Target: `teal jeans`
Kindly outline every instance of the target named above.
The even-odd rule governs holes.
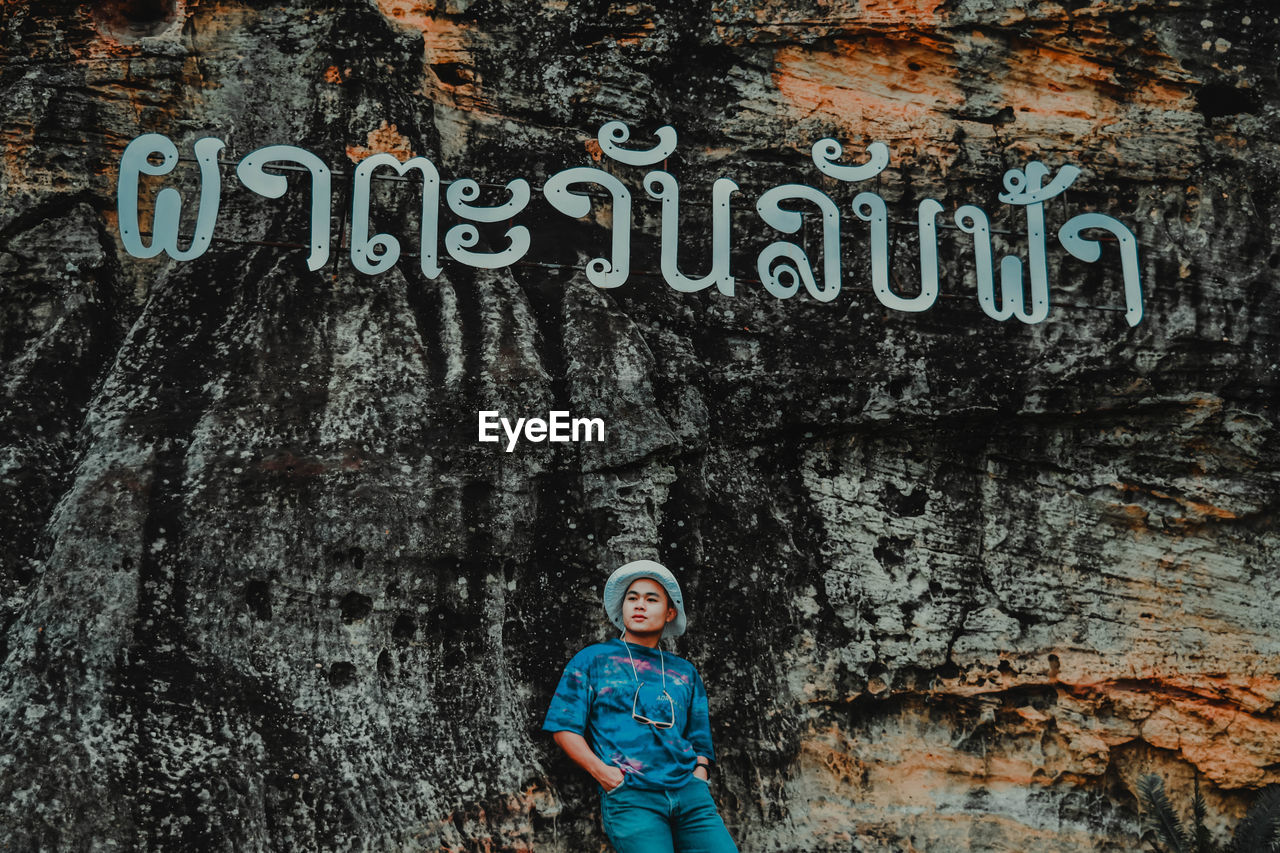
[[[693,776],[682,788],[669,791],[652,791],[629,787],[624,778],[624,783],[612,791],[601,794],[601,809],[604,828],[616,853],[737,853],[737,848],[718,813],[707,782]]]

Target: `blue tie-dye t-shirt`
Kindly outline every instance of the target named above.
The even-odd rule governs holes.
[[[548,732],[569,731],[583,735],[593,752],[607,764],[618,766],[624,773],[627,786],[652,790],[673,790],[688,783],[699,755],[714,761],[705,687],[693,664],[675,655],[617,639],[590,646],[573,657],[565,669],[541,728]],[[636,714],[661,723],[675,721],[670,728],[662,728],[633,719],[633,703]],[[670,703],[663,695],[663,669]]]

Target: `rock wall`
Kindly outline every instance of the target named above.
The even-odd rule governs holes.
[[[1135,777],[1159,771],[1180,795],[1199,774],[1220,836],[1280,766],[1277,381],[1280,253],[1280,19],[1262,1],[1037,3],[1017,0],[642,3],[388,0],[7,2],[0,6],[0,389],[0,835],[11,850],[594,850],[603,848],[592,785],[537,730],[558,672],[573,651],[609,632],[597,602],[604,576],[623,559],[657,557],[680,574],[691,608],[691,633],[675,647],[699,666],[711,693],[722,811],[744,851],[1131,851],[1141,844]],[[711,181],[733,177],[735,295],[675,293],[658,274],[659,217],[634,168],[612,167],[634,190],[633,277],[609,291],[589,284],[582,266],[608,246],[608,216],[575,222],[536,200],[526,219],[535,249],[512,268],[479,271],[452,262],[432,281],[407,257],[377,278],[356,272],[340,244],[320,270],[307,269],[304,196],[269,201],[240,188],[227,164],[218,239],[199,260],[135,259],[121,245],[115,190],[123,146],[141,133],[225,140],[228,165],[264,144],[300,144],[336,169],[335,235],[355,162],[375,151],[431,157],[444,175],[500,183],[603,162],[595,131],[617,117],[646,134],[670,122],[681,143],[666,165],[694,205],[681,218],[683,266],[705,266]],[[941,299],[928,313],[889,312],[873,296],[866,226],[849,213],[854,189],[816,174],[808,146],[830,135],[854,152],[879,139],[893,157],[872,188],[890,202],[893,286],[909,294],[919,279],[915,207],[925,197],[992,210],[998,251],[1024,251],[1023,213],[997,203],[1003,173],[1034,159],[1084,170],[1070,192],[1048,205],[1049,229],[1087,209],[1124,219],[1140,241],[1146,318],[1126,325],[1119,260],[1086,265],[1051,243],[1053,314],[1041,325],[991,321],[977,304],[971,238],[943,230]],[[764,189],[792,181],[823,187],[844,210],[844,288],[835,300],[775,299],[754,280],[756,254],[776,238],[752,209]],[[499,446],[474,441],[479,408],[525,417],[555,408],[606,419],[604,444]],[[414,222],[417,194],[388,184],[375,191],[385,226]],[[168,180],[195,191],[190,162]]]

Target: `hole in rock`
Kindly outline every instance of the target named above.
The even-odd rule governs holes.
[[[464,64],[457,62],[432,63],[431,69],[440,82],[449,86],[459,86],[472,82],[473,74]]]
[[[1259,107],[1256,96],[1249,90],[1225,83],[1213,83],[1202,86],[1196,93],[1197,108],[1206,119],[1245,113],[1256,113]]]
[[[328,679],[331,687],[340,688],[348,685],[354,682],[356,674],[356,667],[351,662],[340,661],[332,664],[328,673]]]
[[[121,41],[134,41],[141,38],[159,35],[173,25],[178,16],[178,0],[103,0],[96,5],[94,16],[100,27],[105,33]]]
[[[880,564],[885,567],[900,566],[905,562],[905,555],[908,547],[912,542],[911,538],[897,537],[879,537],[877,546],[873,550],[873,555]]]
[[[344,623],[348,624],[365,618],[372,612],[372,599],[368,596],[352,591],[342,598],[339,605]]]
[[[905,493],[901,491],[891,483],[886,483],[884,496],[886,507],[892,514],[898,517],[918,517],[924,513],[928,500],[928,495],[925,489],[921,488],[915,489]]]
[[[414,619],[408,614],[400,614],[397,617],[392,630],[392,635],[394,639],[407,641],[413,639],[416,633],[416,624]]]
[[[250,611],[259,619],[268,620],[272,619],[272,610],[270,584],[264,580],[257,579],[247,582],[245,590],[245,602]]]

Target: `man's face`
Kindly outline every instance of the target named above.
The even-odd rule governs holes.
[[[635,635],[660,635],[666,624],[676,617],[676,609],[670,604],[664,588],[658,582],[648,578],[641,578],[633,582],[629,587],[624,597],[622,610],[625,627],[628,632]]]

